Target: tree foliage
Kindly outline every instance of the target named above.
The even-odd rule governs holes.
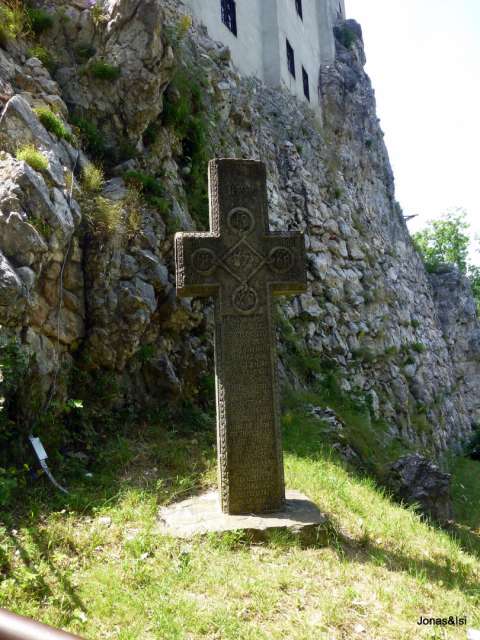
[[[454,264],[460,272],[468,276],[477,305],[480,311],[480,267],[471,263],[469,259],[469,253],[471,236],[469,232],[470,226],[466,218],[466,212],[460,208],[443,214],[439,219],[429,221],[424,229],[411,235],[414,245],[421,255],[428,272],[435,272],[443,264]]]
[[[435,271],[442,264],[446,263],[455,265],[464,274],[467,270],[467,260],[469,244],[469,237],[467,233],[469,226],[466,220],[466,213],[461,210],[455,210],[447,213],[435,220],[429,221],[426,227],[412,236],[415,246],[422,256],[423,260],[428,271]]]

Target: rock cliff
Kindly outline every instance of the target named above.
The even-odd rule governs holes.
[[[2,440],[12,442],[33,429],[51,436],[59,421],[39,422],[39,414],[61,413],[72,399],[81,397],[86,407],[98,399],[93,426],[101,431],[106,409],[157,407],[176,399],[199,401],[212,372],[211,303],[175,299],[171,236],[175,230],[206,227],[206,159],[215,156],[261,159],[267,166],[271,229],[302,229],[307,241],[309,292],[278,305],[279,344],[282,378],[298,391],[333,384],[336,395],[363,408],[373,439],[398,452],[417,451],[439,462],[447,451],[460,451],[478,418],[479,328],[468,285],[452,270],[429,278],[413,246],[394,192],[394,181],[375,108],[374,94],[366,72],[360,25],[348,20],[335,26],[337,53],[335,63],[321,70],[319,82],[323,108],[322,121],[284,90],[267,88],[255,79],[238,76],[223,45],[211,41],[202,25],[191,24],[180,1],[111,0],[96,4],[81,0],[36,2],[51,16],[52,25],[38,36],[7,40],[0,50],[0,301],[6,425]],[[332,412],[339,397],[312,408],[338,437],[345,425]],[[22,380],[6,384],[16,368],[11,363],[12,343],[28,360]],[[32,146],[45,159],[43,168],[22,159]],[[92,162],[104,166],[105,180],[92,180]],[[362,453],[354,438],[347,448],[361,463]]]

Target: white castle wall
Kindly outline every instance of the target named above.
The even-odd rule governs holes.
[[[297,14],[294,0],[236,0],[237,37],[223,24],[221,17],[221,0],[185,0],[195,16],[200,19],[207,28],[210,37],[223,43],[230,48],[233,62],[242,74],[255,76],[272,86],[284,85],[295,95],[305,101],[303,86],[302,65],[309,76],[310,101],[313,108],[319,111],[318,82],[320,64],[332,63],[335,54],[332,27],[339,15],[345,16],[344,0],[303,0],[303,21]],[[296,78],[289,73],[287,62],[286,41],[287,37],[294,51]]]

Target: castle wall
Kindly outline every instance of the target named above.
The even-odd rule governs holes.
[[[264,81],[263,60],[263,4],[270,5],[277,0],[242,0],[236,2],[236,9],[238,36],[234,35],[221,21],[220,0],[185,0],[185,4],[190,7],[193,13],[207,28],[209,36],[214,40],[218,40],[230,48],[234,65],[245,75],[253,75]]]
[[[304,96],[302,73],[302,65],[308,74],[310,91],[310,102],[313,108],[319,109],[318,88],[318,78],[321,56],[316,5],[322,2],[317,3],[312,0],[303,0],[303,21],[297,14],[293,0],[277,0],[278,12],[278,21],[280,68],[280,83],[288,87],[292,94],[303,100]],[[287,61],[286,42],[287,38],[294,51],[296,78],[292,76],[288,69]],[[329,38],[333,43],[333,34],[330,33]]]
[[[221,17],[220,0],[184,0],[194,14],[207,28],[210,37],[221,42],[230,48],[233,62],[242,74],[255,76],[271,86],[285,86],[301,100],[305,100],[302,71],[302,65],[308,76],[310,95],[310,104],[314,110],[320,110],[318,92],[319,65],[333,63],[335,52],[332,26],[339,12],[344,11],[344,0],[303,0],[303,21],[297,13],[294,0],[242,0],[236,2],[237,37],[223,24]],[[287,38],[294,51],[295,65],[295,78],[288,70],[286,42]]]

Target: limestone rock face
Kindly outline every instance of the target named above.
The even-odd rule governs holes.
[[[97,124],[111,144],[117,144],[121,138],[134,146],[140,143],[142,134],[150,122],[162,112],[162,94],[171,77],[173,62],[173,52],[165,40],[162,4],[159,0],[110,0],[104,4],[103,14],[97,18],[88,6],[83,11],[69,10],[69,21],[51,34],[51,40],[60,38],[64,42],[62,63],[56,74],[64,99],[74,113]],[[82,46],[93,55],[79,67],[78,46]],[[102,75],[100,65],[108,65],[109,69]],[[68,46],[71,41],[76,42],[77,50]]]
[[[476,306],[472,296],[470,284],[467,278],[451,265],[445,265],[429,276],[433,291],[434,299],[439,321],[450,355],[455,377],[462,392],[467,409],[473,422],[478,422],[480,407],[480,398],[478,392],[480,385],[480,327],[478,321]]]

